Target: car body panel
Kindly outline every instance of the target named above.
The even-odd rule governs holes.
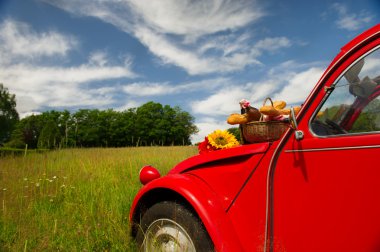
[[[310,128],[310,122],[321,104],[328,95],[325,87],[329,87],[335,83],[347,68],[380,44],[379,25],[370,31],[363,34],[344,47],[342,51],[331,66],[330,75],[326,75],[321,80],[315,90],[314,98],[305,103],[305,109],[302,120],[299,120],[298,130],[304,131],[304,139],[298,141],[291,137],[284,143],[283,147],[279,147],[278,158],[273,169],[270,185],[273,189],[269,199],[271,208],[269,237],[271,241],[268,247],[272,252],[283,249],[287,251],[380,251],[380,219],[378,215],[380,211],[380,203],[377,199],[380,194],[380,167],[378,163],[380,152],[380,132],[372,132],[368,134],[352,134],[323,137],[315,135]]]
[[[195,176],[196,176],[204,181],[218,196],[226,212],[229,209],[239,193],[244,183],[248,181],[254,174],[256,169],[262,158],[263,154],[255,154],[257,155],[245,156],[228,161],[214,163],[211,165],[206,165],[200,169],[196,169],[188,172]]]
[[[143,187],[136,196],[133,202],[130,213],[130,220],[138,221],[143,216],[136,216],[140,213],[138,210],[143,201],[143,197],[151,191],[157,189],[165,189],[174,191],[183,197],[192,207],[202,221],[214,244],[217,251],[242,251],[242,247],[238,238],[237,232],[235,230],[223,207],[219,198],[203,181],[194,176],[187,174],[173,174],[152,181]]]
[[[249,144],[226,150],[220,150],[195,156],[180,163],[164,177],[152,181],[143,187],[137,195],[131,209],[131,220],[138,223],[139,205],[144,201],[144,196],[157,189],[164,188],[179,194],[192,206],[205,226],[218,251],[380,251],[380,202],[378,198],[380,194],[380,166],[378,162],[380,154],[380,131],[360,134],[321,136],[311,130],[311,122],[329,95],[331,88],[346,70],[374,48],[380,45],[380,25],[377,25],[350,41],[333,60],[305,101],[297,116],[298,130],[303,132],[303,140],[295,140],[293,129],[289,128],[281,139],[271,143]]]
[[[186,199],[196,211],[210,235],[216,247],[221,248],[221,251],[230,251],[230,247],[242,249],[237,235],[227,215],[227,210],[238,193],[244,182],[252,176],[256,164],[269,147],[270,143],[261,143],[218,151],[195,156],[183,161],[170,171],[168,175],[159,179],[154,180],[142,188],[135,198],[131,208],[130,217],[131,220],[141,218],[136,216],[136,209],[142,200],[142,198],[152,190],[159,188],[165,188],[176,192]],[[224,220],[224,222],[215,222],[211,219],[221,215],[218,219]],[[223,230],[227,230],[228,238],[225,237]],[[230,228],[221,228],[221,226],[230,226]],[[231,238],[231,242],[227,241]]]
[[[172,169],[168,174],[182,173],[188,170],[197,168],[197,166],[204,165],[208,163],[220,161],[225,161],[228,159],[241,157],[259,153],[264,153],[269,147],[270,143],[257,143],[259,144],[254,144],[247,146],[242,145],[235,148],[227,149],[216,151],[210,152],[206,154],[200,154],[187,159],[181,162]]]
[[[236,230],[239,230],[239,238],[244,249],[243,251],[264,251],[265,243],[266,206],[267,198],[267,180],[268,170],[274,150],[276,149],[277,143],[273,143],[256,168],[253,175],[241,190],[233,205],[228,211],[228,215]]]

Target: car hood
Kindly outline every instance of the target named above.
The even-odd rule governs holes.
[[[240,146],[228,149],[219,150],[197,155],[189,158],[181,162],[174,167],[168,174],[172,174],[183,173],[187,171],[192,170],[199,168],[208,163],[224,160],[231,159],[238,157],[246,156],[266,152],[270,145],[269,141],[264,143],[261,143],[245,145]]]

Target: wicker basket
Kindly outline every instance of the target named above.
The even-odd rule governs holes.
[[[289,123],[282,122],[278,121],[271,121],[265,122],[259,121],[257,122],[252,122],[242,125],[242,129],[243,141],[245,143],[254,143],[272,141],[278,140],[289,127]]]
[[[278,140],[289,127],[289,123],[285,122],[277,121],[270,121],[264,122],[261,117],[260,121],[256,121],[247,123],[241,125],[241,129],[242,139],[243,143],[254,143],[272,141]],[[273,101],[269,98],[264,99],[264,106],[268,99],[273,107]]]

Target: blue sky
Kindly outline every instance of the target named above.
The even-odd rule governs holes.
[[[226,119],[230,113],[240,112],[238,102],[243,98],[250,100],[254,106],[260,107],[265,97],[284,100],[290,105],[298,105],[302,103],[327,66],[343,45],[363,31],[380,22],[380,0],[342,1],[312,0],[308,1],[240,0],[159,0],[0,0],[0,82],[16,95],[18,112],[23,116],[53,109],[75,111],[82,108],[113,109],[120,111],[152,101],[180,107],[194,116],[200,132],[192,138],[195,143],[214,130],[229,128]]]

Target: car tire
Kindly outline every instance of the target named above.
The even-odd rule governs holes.
[[[144,215],[137,233],[136,240],[141,252],[142,251],[186,251],[190,252],[197,251],[214,251],[214,247],[212,242],[202,223],[194,213],[184,206],[175,202],[165,201],[156,204],[149,208]]]

